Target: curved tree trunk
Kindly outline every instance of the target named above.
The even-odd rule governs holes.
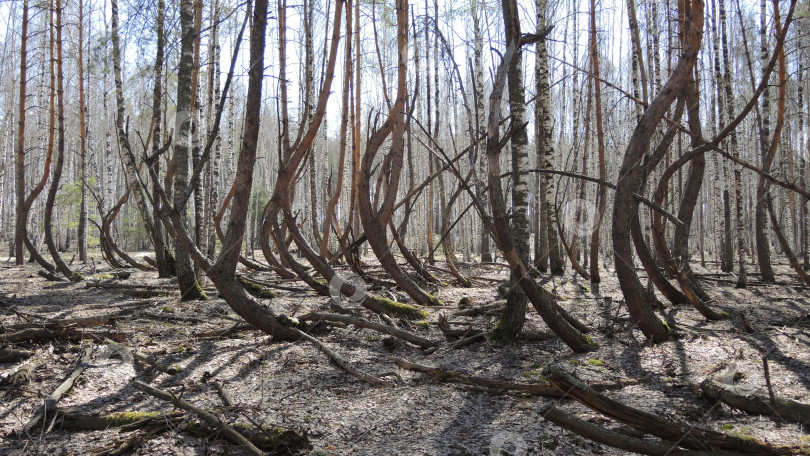
[[[374,132],[369,139],[362,162],[358,184],[358,209],[367,239],[381,265],[391,276],[400,288],[420,305],[441,305],[437,299],[423,290],[400,268],[388,246],[386,227],[391,216],[401,175],[404,147],[405,117],[404,113],[407,95],[406,75],[408,32],[408,0],[397,0],[397,28],[399,56],[398,62],[397,95],[388,117],[380,129]],[[392,143],[382,170],[390,179],[385,187],[385,195],[379,210],[372,207],[370,181],[373,162],[379,149],[390,134]],[[377,194],[379,198],[383,189],[378,187]],[[432,231],[433,226],[427,228]]]
[[[50,188],[47,195],[44,219],[44,228],[45,242],[58,270],[70,280],[75,281],[84,280],[81,275],[70,270],[67,264],[63,261],[52,236],[52,216],[57,192],[59,188],[64,161],[65,139],[65,128],[62,50],[62,13],[61,0],[55,0],[56,32],[56,58],[57,84],[57,106],[58,126],[57,155]]]
[[[653,313],[645,291],[641,284],[635,271],[635,263],[632,252],[630,228],[625,219],[628,212],[639,209],[633,194],[639,188],[643,171],[640,165],[650,143],[651,138],[658,124],[687,81],[695,64],[702,39],[703,23],[703,3],[699,0],[690,3],[691,9],[686,11],[686,3],[682,0],[679,2],[680,16],[689,20],[681,22],[684,29],[684,50],[668,81],[646,109],[632,135],[620,168],[612,217],[612,233],[616,272],[631,316],[646,336],[656,343],[669,339],[669,331],[666,325]]]

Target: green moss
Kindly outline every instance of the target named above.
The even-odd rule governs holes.
[[[107,422],[109,427],[119,427],[131,424],[146,419],[159,417],[160,412],[121,412],[119,413],[114,413],[106,416],[105,419]]]
[[[289,317],[285,315],[278,315],[278,321],[284,325],[290,327],[294,327],[304,332],[308,331],[308,325],[304,322],[302,322],[295,318]]]
[[[237,279],[246,291],[253,296],[258,298],[267,299],[274,299],[277,295],[271,291],[266,288],[254,283],[247,280],[242,277],[238,277]]]
[[[174,312],[174,308],[170,306],[166,305],[161,305],[163,306],[160,306],[161,311],[165,312],[166,313],[172,313]]]
[[[667,322],[663,321],[661,321],[661,323],[664,327],[667,332],[671,332],[672,330],[670,326]]]
[[[735,425],[728,423],[721,425],[721,429],[726,430],[731,430],[735,427],[733,426]]]
[[[328,282],[324,279],[315,279],[315,283],[323,287],[327,287],[329,286]]]
[[[509,343],[513,342],[516,338],[518,334],[511,328],[505,320],[500,319],[489,333],[488,338],[493,341],[503,343]]]
[[[601,360],[593,358],[586,360],[587,365],[588,364],[594,366],[603,366],[604,364]]]
[[[376,342],[381,340],[381,338],[377,336],[369,335],[365,337],[365,340],[368,342]]]
[[[185,353],[194,351],[194,349],[190,344],[184,343],[176,347],[173,351],[175,353]]]
[[[426,293],[428,297],[428,299],[425,305],[431,307],[442,306],[443,304],[441,301],[434,296]]]
[[[385,313],[392,314],[411,319],[425,319],[429,314],[428,312],[419,309],[411,305],[401,303],[379,296],[373,296],[376,302],[383,307]]]
[[[195,280],[194,286],[190,289],[184,293],[183,293],[181,297],[181,301],[202,300],[200,301],[208,300],[207,296],[204,292],[201,286]]]
[[[415,326],[420,327],[418,328],[429,329],[430,327],[430,322],[427,320],[418,320],[420,321],[413,322]]]

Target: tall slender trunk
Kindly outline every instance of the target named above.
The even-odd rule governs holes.
[[[147,206],[143,188],[139,175],[135,157],[130,145],[124,119],[125,113],[121,60],[120,38],[118,31],[118,0],[111,0],[111,31],[113,70],[115,83],[116,103],[116,115],[115,119],[117,134],[128,182],[128,186],[132,186],[132,192],[148,235],[154,244],[154,226],[152,217]],[[112,174],[111,151],[108,157],[108,172]],[[111,181],[109,187],[114,186]]]
[[[756,242],[757,260],[763,281],[768,282],[775,281],[773,269],[771,265],[769,240],[767,234],[768,217],[766,211],[766,197],[767,191],[765,179],[759,175],[756,190],[755,223],[754,229]],[[761,115],[762,121],[760,135],[760,152],[762,168],[765,172],[769,172],[774,157],[769,157],[767,145],[770,137],[770,102],[768,85],[761,95]],[[767,65],[769,57],[767,33],[766,0],[760,0],[760,38],[761,42],[760,55],[761,68],[764,69]]]
[[[542,156],[542,170],[553,170],[555,151],[554,145],[550,89],[549,80],[548,52],[545,37],[537,42],[535,75],[537,87],[536,92],[538,97],[537,106],[541,113],[540,123],[542,127],[541,134],[537,141],[538,147],[538,154]],[[562,274],[564,270],[563,260],[557,237],[557,212],[554,204],[555,196],[554,180],[551,175],[547,173],[541,181],[541,192],[545,214],[545,231],[548,242],[550,273],[555,274]],[[537,0],[537,16],[538,27],[545,27],[548,4],[548,0]],[[509,77],[510,97],[512,90],[511,76]]]
[[[79,125],[80,147],[80,175],[81,195],[79,219],[77,230],[77,243],[79,258],[81,262],[87,262],[87,164],[86,137],[87,129],[85,116],[86,112],[85,97],[84,64],[83,58],[84,52],[83,23],[84,25],[84,4],[83,0],[79,0],[78,31],[78,56],[77,61],[79,85]]]
[[[743,196],[741,170],[741,166],[733,164],[734,184],[735,212],[738,268],[738,280],[736,286],[740,288],[745,288],[747,284],[745,257],[746,250],[743,207]],[[725,106],[728,120],[734,117],[733,94],[731,79],[731,68],[729,56],[728,36],[726,14],[724,0],[718,0],[721,28],[721,34],[723,65],[724,69],[723,80],[726,101]],[[739,150],[736,130],[730,133],[729,146],[733,158],[739,158]]]
[[[590,50],[593,75],[595,115],[599,173],[599,179],[606,180],[605,146],[602,117],[600,67],[598,53],[596,30],[596,19],[595,0],[591,0],[590,29]],[[597,213],[594,218],[594,225],[590,243],[590,273],[592,282],[597,284],[601,281],[599,270],[599,244],[602,220],[605,212],[607,199],[605,186],[599,186],[597,190]],[[639,55],[634,49],[634,61],[638,67],[637,59]],[[628,0],[628,5],[632,5],[633,0]],[[631,22],[635,24],[634,17]],[[634,11],[634,7],[630,8]]]
[[[16,202],[16,216],[14,250],[15,256],[15,264],[24,266],[24,242],[26,235],[26,218],[23,211],[26,197],[25,192],[26,188],[25,181],[25,141],[26,107],[27,66],[28,18],[29,4],[27,0],[23,0],[20,51],[20,71],[18,131],[15,166]]]
[[[211,31],[209,45],[209,74],[209,102],[210,106],[209,113],[209,119],[213,119],[214,112],[221,110],[220,91],[221,78],[220,73],[220,56],[221,50],[219,42],[219,25],[220,15],[219,2],[215,0],[211,2]],[[222,158],[221,136],[218,132],[214,145],[214,157],[210,165],[210,187],[208,212],[209,216],[206,222],[208,226],[208,234],[207,253],[209,257],[214,258],[216,251],[216,231],[214,225],[214,216],[217,212],[220,182],[220,170]]]
[[[156,36],[156,55],[154,69],[154,84],[152,110],[152,122],[153,126],[152,147],[153,153],[157,153],[162,145],[162,107],[163,87],[162,83],[165,39],[164,25],[165,15],[165,0],[158,0],[156,21],[157,25]],[[174,263],[169,261],[167,256],[172,256],[165,245],[162,226],[159,214],[162,206],[159,196],[160,182],[155,179],[152,183],[154,230],[154,244],[155,256],[159,277],[169,277],[176,271],[169,265]],[[155,176],[160,176],[160,158],[156,157],[151,165]]]
[[[473,0],[471,4],[472,8],[471,12],[473,25],[474,42],[473,59],[473,69],[474,81],[473,86],[475,102],[475,124],[476,130],[475,139],[479,138],[486,130],[484,85],[483,58],[483,35],[479,18],[482,8],[482,0]],[[481,262],[490,262],[494,260],[490,247],[490,240],[488,232],[482,224],[480,246]],[[486,156],[476,143],[478,162],[478,178],[482,180],[486,173]],[[485,207],[487,204],[487,195],[482,193],[481,198]]]
[[[334,190],[330,190],[330,197],[327,203],[323,225],[323,234],[320,245],[319,255],[324,258],[328,252],[332,221],[335,209],[341,194],[344,176],[344,168],[347,145],[347,134],[349,119],[349,107],[353,80],[352,49],[352,16],[351,5],[347,5],[346,22],[346,38],[344,60],[344,71],[339,144],[339,156],[337,166],[337,175],[334,186]]]
[[[193,85],[193,72],[195,37],[195,0],[182,0],[180,4],[181,48],[177,73],[178,94],[177,99],[177,114],[175,128],[173,201],[174,211],[178,211],[181,224],[176,230],[187,230],[188,224],[188,210],[184,203],[184,195],[186,188],[189,184],[189,156],[192,146],[192,138],[191,125],[194,115],[192,104],[192,94],[196,89]],[[183,242],[175,242],[175,251],[176,269],[182,300],[205,299],[206,297],[197,281],[191,262],[188,246]],[[235,246],[238,253],[240,246]]]
[[[64,84],[62,49],[62,11],[61,0],[55,0],[54,10],[56,23],[56,60],[57,86],[57,106],[58,132],[56,161],[52,174],[52,181],[47,195],[44,219],[44,237],[50,254],[58,270],[72,281],[78,281],[83,279],[81,275],[72,271],[62,259],[52,235],[52,218],[56,197],[60,184],[62,171],[64,166],[65,146]]]

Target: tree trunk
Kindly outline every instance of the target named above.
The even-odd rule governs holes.
[[[113,70],[115,82],[116,102],[116,124],[117,134],[128,182],[128,186],[132,186],[132,192],[148,235],[154,246],[154,227],[153,220],[147,206],[144,191],[138,171],[137,162],[128,139],[128,133],[125,129],[125,109],[122,77],[120,39],[118,31],[118,0],[111,0],[111,31]],[[108,151],[108,173],[112,174],[111,151]],[[113,182],[109,182],[108,192],[112,191]]]
[[[182,0],[180,4],[181,46],[177,76],[178,91],[177,100],[177,111],[175,127],[173,202],[174,211],[178,213],[181,224],[176,230],[188,230],[188,217],[184,199],[184,194],[189,182],[189,156],[192,146],[192,123],[194,116],[191,97],[196,88],[192,85],[195,41],[195,0]],[[192,266],[188,247],[182,242],[175,242],[175,251],[176,269],[182,300],[206,299],[198,282]],[[237,255],[240,250],[240,244],[229,248],[235,248]],[[234,217],[232,207],[231,220]]]
[[[525,121],[525,106],[522,67],[522,50],[518,44],[521,34],[518,11],[510,9],[515,5],[510,0],[506,0],[501,3],[507,44],[516,46],[515,53],[507,69],[508,97],[511,117],[510,126],[511,131],[517,129],[510,138],[512,182],[512,215],[511,232],[516,253],[524,264],[530,264],[528,213],[528,134],[523,125]],[[508,342],[512,341],[521,333],[525,320],[527,301],[526,295],[516,282],[519,278],[513,274],[510,278],[510,292],[507,296],[507,302],[500,319],[491,333],[491,337]],[[537,0],[537,30],[545,28],[546,1]],[[542,76],[544,64],[539,59],[547,58],[545,51],[545,41],[541,40],[537,45],[537,68]],[[544,86],[547,95],[548,87]]]
[[[542,156],[542,164],[541,169],[552,170],[555,152],[554,143],[549,79],[548,52],[545,38],[537,42],[535,71],[537,100],[536,109],[542,114],[538,122],[541,126],[540,136],[537,140],[538,150],[538,156]],[[562,274],[564,270],[563,260],[557,237],[557,212],[554,205],[555,193],[554,181],[551,175],[545,174],[541,181],[542,204],[545,218],[545,226],[540,228],[547,238],[550,272],[554,274]],[[537,14],[538,30],[545,26],[548,4],[548,0],[537,0]],[[518,21],[516,11],[514,22]],[[510,95],[512,90],[510,81]]]
[[[47,195],[44,219],[44,230],[45,242],[58,270],[72,281],[78,281],[84,279],[81,275],[72,271],[62,259],[52,235],[52,216],[57,193],[59,188],[64,164],[65,138],[65,124],[63,79],[64,81],[62,50],[62,13],[61,0],[55,0],[54,10],[56,19],[56,62],[57,84],[57,109],[58,127],[57,154],[50,187]]]
[[[482,0],[473,0],[471,3],[474,40],[473,61],[473,73],[474,79],[473,86],[475,102],[475,139],[479,138],[486,131],[484,86],[483,59],[483,34],[481,28],[479,15],[482,9]],[[481,262],[493,262],[493,257],[490,247],[490,237],[485,227],[482,223],[481,228],[480,250]],[[474,155],[478,157],[478,178],[482,179],[486,172],[486,157],[476,142]],[[485,208],[487,205],[487,195],[482,193],[481,198]]]
[[[642,177],[641,163],[656,127],[686,82],[696,62],[702,38],[703,24],[703,2],[697,1],[691,3],[691,8],[687,15],[683,1],[679,5],[682,17],[690,20],[681,23],[684,28],[684,50],[668,81],[646,109],[632,135],[620,168],[613,213],[612,237],[616,271],[630,314],[643,333],[654,342],[661,342],[669,338],[669,329],[653,313],[644,290],[635,271],[635,262],[632,254],[631,235],[625,216],[638,207],[633,194],[639,187]]]
[[[27,0],[23,0],[20,52],[20,71],[18,132],[15,168],[16,180],[16,216],[14,250],[16,265],[24,265],[24,241],[26,237],[26,219],[24,209],[26,197],[25,172],[25,141],[26,107],[27,65],[28,17],[29,5]]]
[[[163,88],[162,84],[165,38],[164,24],[165,8],[165,0],[158,0],[157,5],[156,57],[154,68],[154,84],[152,110],[152,121],[153,127],[152,142],[152,151],[155,155],[162,147],[162,104]],[[159,196],[160,186],[160,181],[152,181],[154,229],[154,242],[155,258],[159,277],[170,277],[173,272],[169,266],[167,255],[171,255],[164,241],[162,225],[159,214],[162,206]],[[160,158],[156,156],[151,165],[156,176],[160,176]]]
[[[738,270],[737,288],[745,288],[747,283],[745,260],[745,251],[746,253],[743,206],[743,196],[741,170],[741,165],[733,164],[735,203],[735,212]],[[723,0],[718,0],[721,28],[721,36],[723,63],[724,68],[723,81],[726,101],[725,105],[728,120],[734,117],[733,94],[731,79],[731,69],[729,53],[726,13]],[[729,145],[732,157],[739,158],[739,149],[737,140],[736,131],[731,131]]]
[[[756,244],[757,260],[763,282],[774,282],[775,278],[770,259],[770,247],[766,229],[768,224],[766,204],[767,192],[765,178],[759,175],[756,190],[755,223],[754,227]],[[767,147],[770,135],[770,102],[768,85],[766,85],[761,97],[761,115],[762,121],[760,133],[761,160],[762,168],[765,172],[769,172],[773,159]],[[766,0],[760,0],[760,38],[761,42],[760,55],[761,68],[766,68],[768,60],[768,53],[766,9]]]
[[[77,61],[79,85],[79,125],[80,147],[80,175],[81,195],[79,219],[77,230],[77,243],[79,258],[82,262],[87,263],[87,190],[86,137],[87,129],[85,115],[86,111],[85,100],[85,92],[84,69],[83,55],[84,41],[83,35],[84,13],[84,5],[83,0],[79,0],[78,29],[78,57]]]
[[[406,76],[408,31],[408,0],[398,0],[397,7],[398,63],[396,100],[390,111],[387,119],[379,129],[371,134],[363,157],[358,186],[359,203],[358,208],[365,233],[369,243],[382,266],[400,287],[420,305],[440,305],[437,299],[420,288],[399,266],[390,251],[387,239],[387,223],[392,214],[401,175],[404,147],[404,135],[406,119],[404,113],[407,95]],[[385,194],[379,209],[372,206],[370,181],[373,161],[379,149],[390,134],[391,145],[381,172],[386,173],[389,180],[384,190]],[[377,188],[379,196],[383,189]],[[432,233],[433,226],[427,226]]]
[[[599,178],[605,181],[606,177],[605,149],[602,116],[600,71],[596,32],[596,21],[595,0],[591,0],[590,24],[591,28],[590,39],[590,48],[593,76],[596,130],[598,150]],[[599,272],[599,245],[601,226],[607,202],[606,190],[605,186],[598,186],[597,191],[597,213],[594,217],[594,225],[590,243],[590,274],[592,283],[599,283],[601,280]],[[631,25],[635,24],[633,0],[628,0],[628,4],[633,12],[631,19]],[[634,49],[634,65],[638,66],[637,58],[638,54]],[[639,33],[636,28],[635,34]]]

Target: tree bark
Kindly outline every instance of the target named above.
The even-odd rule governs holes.
[[[184,194],[189,182],[189,157],[192,146],[192,126],[194,115],[192,103],[192,93],[197,89],[193,85],[195,38],[195,0],[182,0],[180,4],[181,46],[177,76],[178,91],[177,96],[177,111],[175,127],[173,202],[174,206],[173,210],[178,213],[181,224],[176,230],[186,230],[188,226],[188,217]],[[175,242],[176,271],[182,300],[207,299],[199,284],[192,265],[188,247],[182,242]],[[239,253],[240,245],[232,246]],[[231,219],[234,217],[232,208]]]
[[[598,54],[596,23],[596,10],[595,0],[591,0],[590,30],[590,48],[593,76],[596,131],[598,156],[599,178],[605,181],[606,177],[605,147],[602,117],[600,69]],[[601,282],[599,271],[599,245],[601,225],[607,203],[605,186],[599,186],[597,190],[597,213],[594,217],[594,225],[590,243],[590,274],[592,284]],[[628,7],[633,13],[631,17],[631,28],[633,28],[636,39],[638,34],[637,27],[632,27],[635,22],[633,0],[628,0]],[[640,55],[634,47],[633,56],[634,66],[638,66],[638,56]]]

